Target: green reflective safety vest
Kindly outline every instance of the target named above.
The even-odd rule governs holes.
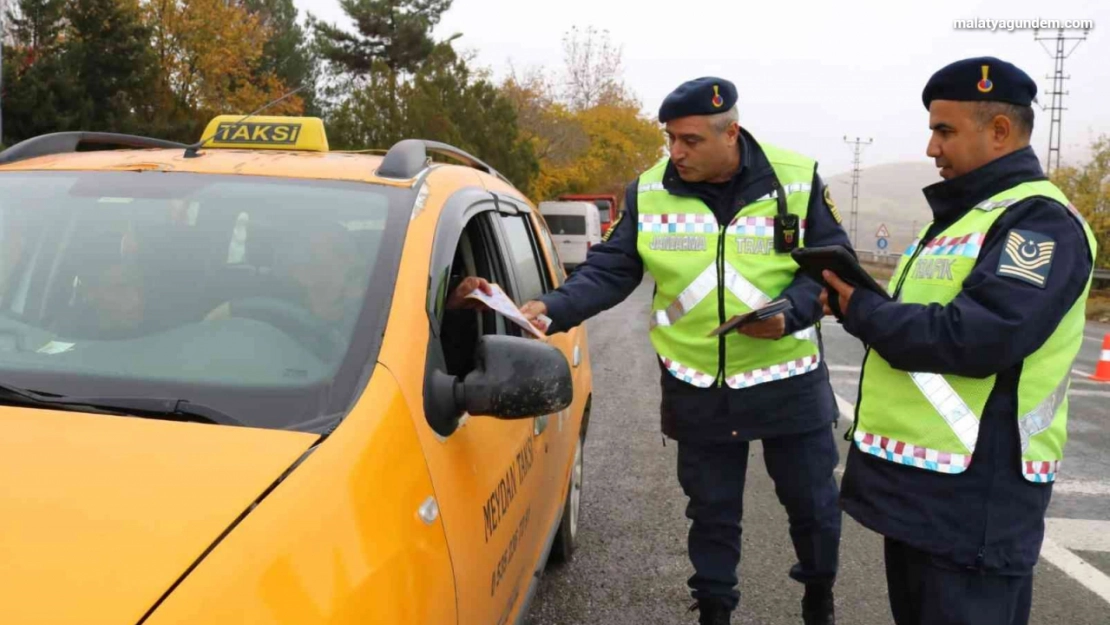
[[[892,462],[943,473],[956,474],[967,470],[978,438],[980,418],[996,382],[996,376],[978,379],[953,375],[895,370],[878,352],[868,349],[864,361],[856,424],[852,437],[859,450]],[[1091,282],[1089,276],[1086,288],[1043,346],[1024,360],[1018,387],[1017,417],[1022,449],[1021,473],[1030,482],[1054,482],[1066,442],[1067,398],[1072,364],[1082,344],[1087,296]],[[964,281],[976,266],[986,233],[1011,205],[1038,195],[1066,205],[1082,225],[1093,255],[1096,249],[1095,236],[1061,191],[1048,181],[1021,183],[975,206],[955,223],[924,244],[918,239],[905,251],[890,284],[900,285],[895,295],[904,303],[948,305],[960,292]],[[1017,254],[1025,242],[1011,231],[1005,244]],[[1030,269],[1049,261],[1040,248],[1029,257]],[[1010,267],[1007,271],[1026,271],[1020,267]]]
[[[774,220],[778,210],[776,191],[746,205],[729,224],[718,223],[712,211],[698,198],[671,195],[662,184],[667,162],[665,158],[638,178],[637,251],[656,282],[650,325],[650,339],[663,364],[674,377],[698,387],[723,386],[739,389],[815,371],[820,361],[817,329],[812,327],[776,341],[754,339],[733,331],[721,337],[709,337],[712,330],[732,317],[766,305],[791,284],[798,266],[788,253],[775,253]],[[799,231],[787,234],[801,248],[816,162],[792,152],[761,144],[785,195],[788,213],[798,216]]]

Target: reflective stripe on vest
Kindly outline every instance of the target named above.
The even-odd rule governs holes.
[[[742,373],[726,378],[726,384],[730,387],[736,389],[746,388],[767,382],[780,380],[810,372],[817,369],[821,361],[819,350],[816,354],[773,366]],[[818,334],[815,327],[811,327],[804,330],[794,333],[793,338],[810,341],[815,345],[819,345]]]
[[[943,452],[872,434],[857,428],[853,437],[859,449],[864,452],[898,464],[907,465],[943,473],[955,474],[964,472],[970,464],[971,456],[967,454],[959,454]]]
[[[937,412],[945,421],[969,453],[974,451],[977,442],[979,418],[941,375],[933,373],[914,372],[909,374],[914,383]]]
[[[1059,407],[1066,398],[1067,391],[1069,387],[1069,381],[1066,376],[1056,388],[1056,390],[1038,405],[1019,419],[1019,431],[1021,442],[1021,448],[1023,452],[1029,447],[1032,437],[1049,429],[1052,425]]]

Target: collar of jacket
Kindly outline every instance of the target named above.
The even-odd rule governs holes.
[[[1046,179],[1037,157],[1032,147],[1028,146],[996,159],[964,175],[925,187],[923,193],[932,210],[936,223],[952,223],[977,204],[1020,183]]]

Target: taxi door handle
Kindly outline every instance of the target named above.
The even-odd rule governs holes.
[[[575,344],[573,351],[573,360],[572,358],[573,367],[577,368],[581,363],[581,351],[579,346]]]

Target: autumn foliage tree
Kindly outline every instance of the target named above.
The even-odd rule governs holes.
[[[158,100],[160,136],[196,141],[204,124],[215,115],[247,113],[283,95],[289,89],[273,71],[260,71],[264,50],[272,31],[240,2],[221,0],[151,0],[147,6],[149,24],[153,26],[153,48],[158,60],[159,71],[155,96]],[[273,115],[297,115],[303,111],[303,98],[294,96],[265,111]]]
[[[255,12],[241,0],[18,0],[5,14],[8,36],[4,43],[4,142],[9,144],[35,135],[68,130],[93,130],[144,134],[193,142],[205,123],[216,114],[249,112],[287,92],[288,88],[279,75],[286,67],[276,62],[267,63],[267,47],[274,39],[274,10],[264,15],[260,4]],[[303,109],[303,100],[293,96],[267,112],[298,115]]]
[[[572,29],[564,38],[564,67],[562,72],[553,74],[537,69],[519,75],[514,70],[502,87],[515,106],[523,135],[539,159],[541,168],[530,186],[537,200],[552,199],[566,193],[611,193],[620,197],[626,184],[662,156],[662,136],[655,121],[643,115],[637,99],[622,82],[621,50],[609,40],[608,32],[588,28],[584,30]]]
[[[1076,208],[1084,217],[1095,233],[1099,248],[1096,266],[1110,269],[1110,136],[1104,135],[1093,141],[1090,147],[1090,160],[1080,165],[1062,167],[1053,172],[1052,180],[1065,194]]]

